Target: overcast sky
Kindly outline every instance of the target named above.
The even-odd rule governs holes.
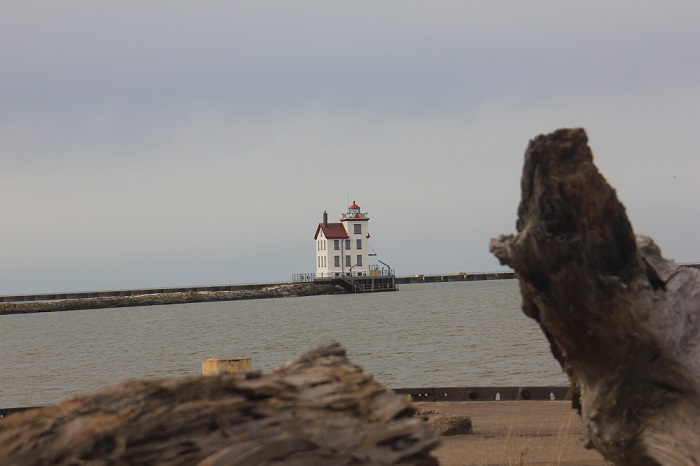
[[[6,0],[0,3],[0,216],[0,294],[291,280],[292,273],[315,272],[315,230],[325,209],[334,222],[354,199],[369,215],[370,246],[401,275],[503,270],[488,250],[489,238],[514,231],[524,150],[531,137],[563,127],[586,127],[597,165],[617,191],[638,234],[653,236],[665,256],[680,262],[700,261],[700,1],[578,1],[271,1],[187,2],[178,1],[48,2]]]

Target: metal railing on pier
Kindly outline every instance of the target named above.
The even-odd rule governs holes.
[[[570,387],[566,386],[503,386],[499,387],[439,387],[417,388],[404,388],[394,389],[396,393],[407,395],[414,401],[432,402],[441,401],[461,402],[476,401],[525,401],[529,400],[536,401],[556,401],[571,400],[572,395]]]
[[[293,274],[292,277],[292,282],[311,282],[315,281],[316,277],[316,273],[302,273],[298,274]]]
[[[376,278],[385,277],[391,277],[395,276],[395,271],[392,269],[373,269],[369,271],[335,272],[325,273],[301,273],[292,275],[292,282],[311,282],[319,280],[331,280],[335,279],[359,277],[365,278],[378,277]]]

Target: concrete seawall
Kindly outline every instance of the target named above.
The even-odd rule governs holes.
[[[236,300],[304,296],[347,293],[344,289],[333,284],[323,283],[284,283],[261,286],[254,286],[228,291],[188,291],[162,292],[117,296],[103,296],[54,299],[44,301],[6,302],[0,302],[0,315],[94,309],[143,306]]]
[[[160,294],[188,293],[197,292],[219,292],[253,290],[259,290],[291,284],[293,282],[266,282],[264,283],[216,285],[177,287],[129,289],[98,291],[90,291],[59,293],[50,293],[19,295],[12,295],[0,296],[0,302],[44,301],[53,300],[118,297]]]
[[[420,274],[408,276],[395,277],[398,284],[427,283],[452,282],[455,281],[476,281],[493,280],[512,279],[516,278],[514,272],[510,271],[504,271],[502,272],[490,272],[468,273],[463,272],[448,274],[432,274],[428,275]]]
[[[418,274],[406,276],[396,276],[396,284],[432,283],[463,281],[481,281],[494,280],[513,279],[517,278],[515,272],[511,271],[496,271],[492,272],[479,272],[471,273],[461,272],[445,274]],[[680,263],[679,266],[700,269],[700,263]]]

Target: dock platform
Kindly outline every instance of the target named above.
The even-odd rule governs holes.
[[[349,293],[383,292],[390,291],[398,291],[398,284],[395,276],[355,276],[327,278],[319,278],[314,281],[319,282],[329,281],[344,288]]]

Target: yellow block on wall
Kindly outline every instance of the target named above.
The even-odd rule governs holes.
[[[233,357],[229,358],[210,358],[202,360],[202,375],[215,375],[227,373],[247,372],[252,370],[252,362],[251,358],[243,357]]]

